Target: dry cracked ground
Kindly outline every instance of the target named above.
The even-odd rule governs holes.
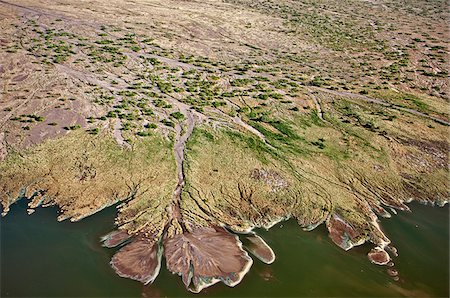
[[[17,199],[29,199],[29,214],[37,207],[56,205],[60,208],[58,220],[78,221],[109,206],[117,206],[116,230],[103,238],[105,247],[120,247],[110,263],[118,274],[148,284],[157,277],[163,258],[169,270],[180,275],[187,289],[196,292],[219,281],[231,286],[238,284],[253,263],[249,253],[268,264],[275,260],[274,253],[252,229],[256,227],[269,228],[278,221],[294,217],[303,229],[310,230],[323,223],[328,228],[332,241],[345,250],[368,241],[374,244],[367,257],[376,264],[391,264],[396,251],[378,225],[378,218],[409,210],[406,204],[412,200],[441,205],[448,201],[448,127],[449,123],[448,64],[448,9],[445,1],[403,0],[319,0],[227,0],[191,1],[133,0],[87,1],[51,0],[1,0],[0,8],[0,199],[4,216]],[[243,248],[240,238],[251,244]]]

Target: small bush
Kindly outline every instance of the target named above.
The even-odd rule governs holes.
[[[185,118],[184,114],[183,114],[180,112],[176,112],[169,114],[172,115],[170,116],[178,120],[183,120]]]
[[[158,126],[154,123],[149,123],[145,125],[145,128],[152,129],[156,129],[157,127]]]
[[[162,121],[161,119],[161,123],[162,123],[167,126],[171,127],[175,127],[175,124],[171,121],[167,119],[163,119]]]

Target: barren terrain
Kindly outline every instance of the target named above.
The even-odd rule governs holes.
[[[409,210],[407,203],[413,200],[442,205],[448,202],[448,129],[449,121],[448,66],[448,7],[444,1],[364,1],[216,0],[204,1],[114,0],[106,1],[32,0],[4,1],[0,0],[0,200],[5,216],[11,204],[24,197],[29,200],[30,213],[38,206],[57,205],[60,209],[58,220],[78,221],[118,202],[117,229],[103,239],[105,247],[121,246],[110,263],[119,275],[147,283],[156,279],[163,258],[169,270],[180,275],[188,290],[195,292],[220,281],[232,287],[240,282],[252,264],[251,254],[267,264],[275,260],[275,254],[262,239],[251,231],[256,227],[270,228],[276,222],[294,217],[305,231],[325,224],[334,243],[346,250],[368,241],[374,244],[368,258],[375,264],[394,266],[395,248],[379,226],[378,218]],[[244,249],[238,237],[250,238],[253,247]]]

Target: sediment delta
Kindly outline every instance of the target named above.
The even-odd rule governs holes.
[[[214,28],[214,24],[199,24],[199,36],[214,35],[209,51],[196,39],[182,38],[185,28],[172,26],[166,14],[174,11],[156,0],[154,11],[138,0],[130,9],[134,12],[114,17],[125,4],[113,0],[113,5],[100,1],[92,5],[105,13],[100,16],[93,10],[82,10],[85,4],[66,1],[56,4],[23,0],[15,3],[0,0],[1,26],[5,38],[0,39],[0,76],[4,96],[0,101],[0,197],[4,217],[13,203],[20,199],[28,199],[30,215],[39,206],[57,205],[60,209],[58,220],[78,221],[112,205],[117,206],[116,230],[102,238],[104,246],[118,249],[110,263],[118,275],[148,284],[156,279],[163,261],[169,271],[179,275],[188,290],[197,292],[218,282],[233,287],[241,281],[253,263],[249,253],[267,264],[276,261],[275,252],[253,230],[258,227],[268,229],[278,222],[292,218],[306,231],[324,223],[333,242],[345,251],[369,241],[374,244],[367,257],[375,264],[388,265],[397,254],[379,224],[378,216],[389,217],[398,211],[410,211],[406,204],[413,200],[440,205],[448,203],[448,97],[434,86],[448,86],[448,77],[437,70],[432,81],[427,75],[408,78],[415,64],[399,66],[403,58],[386,51],[381,58],[362,60],[358,51],[344,55],[336,44],[365,52],[368,57],[381,55],[377,46],[368,41],[375,35],[388,46],[389,38],[366,27],[372,34],[356,37],[351,44],[325,30],[321,41],[311,36],[290,38],[290,30],[324,29],[299,12],[291,17],[303,16],[307,28],[297,27],[295,20],[283,21],[284,14],[268,13],[263,3],[249,10],[247,1],[215,2],[215,10],[200,3],[173,1],[178,7],[176,23],[191,22],[190,12],[199,5],[209,14],[239,29]],[[346,58],[363,67],[353,72],[358,73],[371,64],[373,76],[361,76],[360,82],[342,75],[339,65],[347,65]],[[337,61],[335,66],[323,65],[313,57],[305,57],[307,62],[298,64],[295,55],[317,46],[321,55]],[[288,31],[270,31],[267,38],[265,17]],[[394,59],[401,83],[379,62],[392,63]],[[354,2],[382,20],[385,16],[368,4]],[[161,21],[147,27],[140,10]],[[407,49],[409,58],[417,60],[420,44]],[[237,11],[244,13],[250,23],[242,28]],[[390,264],[388,274],[396,278],[398,273]],[[433,33],[440,48],[446,42]],[[424,85],[423,89],[412,88],[411,82]],[[402,15],[407,24],[416,18]],[[246,41],[235,44],[227,39]],[[291,4],[282,0],[283,7]]]

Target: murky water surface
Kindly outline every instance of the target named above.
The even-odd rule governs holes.
[[[100,237],[113,229],[114,208],[110,208],[77,223],[56,221],[57,210],[53,208],[40,208],[30,217],[26,212],[26,202],[22,201],[13,206],[8,216],[0,220],[1,248],[1,297],[10,296],[52,296],[93,297],[107,296],[128,297],[167,297],[194,296],[198,297],[289,296],[327,297],[332,296],[408,296],[449,296],[449,207],[433,208],[414,203],[410,205],[413,213],[400,213],[391,219],[382,219],[382,227],[398,249],[400,255],[394,259],[395,267],[399,272],[400,281],[396,282],[386,273],[386,268],[370,264],[366,256],[371,247],[367,244],[345,252],[333,244],[328,237],[324,225],[311,232],[303,232],[293,220],[276,225],[269,231],[258,231],[275,252],[278,259],[271,265],[265,265],[256,259],[251,270],[239,285],[231,289],[219,283],[197,295],[186,292],[180,278],[170,273],[162,266],[160,274],[154,284],[146,287],[134,281],[118,277],[109,266],[109,260],[115,250],[103,248],[98,241]]]

